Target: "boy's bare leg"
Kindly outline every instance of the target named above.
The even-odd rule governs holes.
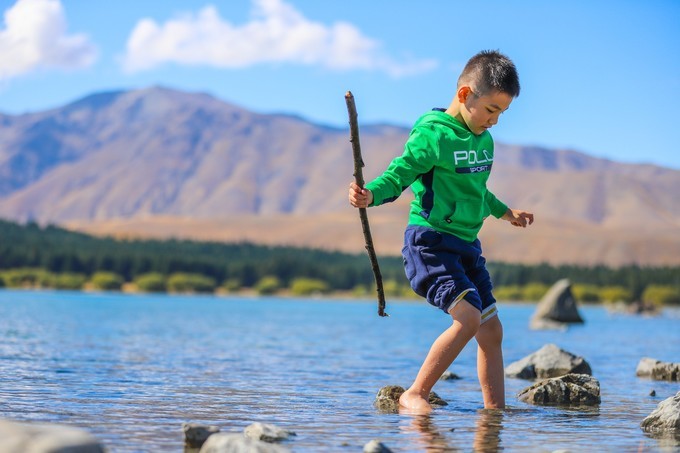
[[[417,413],[426,413],[432,410],[428,401],[430,391],[444,372],[448,368],[464,347],[475,335],[480,327],[481,313],[465,300],[461,300],[450,312],[453,318],[453,324],[435,340],[412,386],[403,393],[399,401],[401,406]]]
[[[494,317],[481,325],[476,335],[476,339],[478,343],[478,350],[477,361],[478,375],[482,391],[484,403],[484,407],[488,409],[495,408],[499,409],[505,407],[504,371],[502,349],[503,328],[498,316]]]

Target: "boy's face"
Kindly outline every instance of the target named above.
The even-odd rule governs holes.
[[[513,99],[510,95],[497,91],[482,96],[478,96],[469,86],[463,86],[458,90],[459,99],[462,105],[461,114],[467,126],[475,135],[479,135],[496,124],[501,114],[508,109]]]

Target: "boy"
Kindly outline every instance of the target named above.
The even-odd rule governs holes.
[[[469,60],[458,79],[456,95],[447,110],[437,109],[422,116],[414,125],[402,155],[394,159],[384,173],[361,189],[353,181],[349,189],[349,202],[356,207],[377,206],[394,200],[410,185],[416,197],[412,203],[402,251],[406,274],[415,292],[452,317],[452,325],[435,340],[414,382],[400,398],[400,405],[414,413],[427,413],[432,409],[427,400],[431,389],[473,336],[478,342],[477,367],[485,408],[501,408],[505,407],[504,372],[502,350],[502,326],[498,317],[490,279],[477,235],[485,218],[490,214],[521,228],[533,223],[533,213],[510,209],[493,195],[486,187],[494,156],[493,141],[488,131],[519,94],[520,86],[516,68],[510,59],[496,51],[482,51]]]

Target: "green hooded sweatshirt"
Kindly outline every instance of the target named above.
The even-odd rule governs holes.
[[[494,143],[488,130],[477,137],[465,125],[441,110],[433,110],[420,117],[412,129],[402,155],[394,159],[383,174],[365,186],[373,193],[373,207],[396,200],[407,187],[411,186],[415,196],[410,209],[409,224],[430,227],[440,232],[454,235],[465,241],[474,242],[485,218],[490,214],[498,218],[505,214],[507,206],[495,197],[486,187],[494,156]]]

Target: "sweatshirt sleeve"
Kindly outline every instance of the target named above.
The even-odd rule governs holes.
[[[421,175],[428,172],[435,164],[439,155],[439,148],[435,133],[430,127],[422,126],[413,129],[405,145],[403,154],[393,160],[383,174],[365,185],[373,194],[373,202],[370,206],[378,206],[396,200],[401,194],[408,187]]]
[[[497,198],[492,192],[487,189],[486,195],[485,197],[485,201],[492,215],[497,218],[501,218],[506,212],[509,207],[499,200]]]

